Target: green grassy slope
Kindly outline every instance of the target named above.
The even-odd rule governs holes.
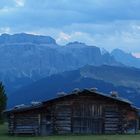
[[[7,130],[6,126],[2,125],[0,127],[0,140],[138,140],[140,139],[140,135],[136,134],[138,135],[86,135],[80,136],[82,135],[78,136],[73,135],[61,136],[54,136],[40,137],[36,137],[32,136],[34,137],[22,136],[10,136],[7,134]]]
[[[129,87],[133,88],[138,89],[140,88],[140,69],[135,68],[131,67],[121,67],[109,66],[105,65],[97,67],[88,65],[80,69],[81,75],[85,77],[93,78],[94,79],[103,80],[103,81],[111,83],[117,86],[122,86]]]

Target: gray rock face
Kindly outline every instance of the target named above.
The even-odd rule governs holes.
[[[0,36],[0,80],[4,81],[8,86],[6,87],[10,87],[10,85],[14,83],[13,87],[12,85],[13,90],[15,90],[20,87],[29,82],[32,82],[47,76],[61,72],[66,71],[73,70],[88,64],[97,66],[105,64],[112,65],[119,65],[119,63],[115,61],[115,59],[108,53],[106,53],[102,54],[99,48],[98,48],[94,46],[87,46],[87,45],[83,43],[75,42],[70,43],[65,46],[59,46],[55,41],[53,38],[46,36],[39,36],[27,34],[21,33],[23,34],[18,34],[12,35],[4,34]]]
[[[111,54],[117,61],[125,65],[132,66],[133,67],[140,68],[140,58],[138,58],[134,57],[131,53],[127,53],[119,49],[116,49],[112,51]]]
[[[41,44],[56,44],[55,40],[52,38],[48,36],[34,35],[22,33],[18,34],[11,35],[7,34],[2,34],[0,37],[0,44],[12,44],[17,43],[15,44],[20,43],[26,43]]]

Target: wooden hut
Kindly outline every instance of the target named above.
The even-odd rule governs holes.
[[[22,106],[17,106],[13,109],[6,111],[8,117],[9,127],[9,134],[30,134],[41,135],[62,134],[67,134],[71,133],[76,134],[113,134],[120,133],[118,134],[127,133],[137,133],[139,124],[138,122],[139,118],[138,115],[138,111],[136,107],[133,107],[132,103],[119,97],[115,94],[108,95],[100,93],[93,89],[86,89],[82,90],[75,90],[69,94],[59,94],[59,97],[46,101],[39,103],[34,103],[29,106],[20,105]]]

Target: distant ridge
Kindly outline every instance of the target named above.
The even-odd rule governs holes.
[[[2,34],[0,37],[0,80],[5,82],[6,88],[9,94],[10,93],[22,87],[40,79],[44,77],[49,76],[53,74],[61,73],[61,72],[74,70],[84,66],[88,64],[89,65],[98,66],[106,64],[107,65],[121,65],[120,63],[115,60],[113,56],[112,56],[108,53],[102,54],[101,50],[97,47],[93,45],[93,46],[86,45],[85,43],[75,42],[71,42],[64,46],[58,45],[55,40],[51,37],[49,36],[35,35],[23,33],[22,33],[12,35],[6,34]]]
[[[23,96],[22,98],[24,101],[24,94],[29,93],[28,100],[33,98],[32,94],[30,97],[30,93],[25,91],[26,87],[35,89],[31,85],[37,83],[44,78],[55,78],[47,80],[49,89],[43,89],[46,88],[46,83],[41,82],[42,86],[34,85],[39,88],[42,87],[42,89],[40,94],[42,94],[42,98],[44,97],[48,98],[52,96],[51,94],[55,93],[55,91],[66,90],[73,90],[68,88],[74,88],[97,87],[105,92],[111,90],[119,90],[124,97],[129,93],[129,98],[133,100],[137,104],[137,97],[139,97],[140,85],[140,81],[139,76],[140,70],[133,67],[140,67],[140,59],[136,58],[130,54],[127,53],[121,50],[115,50],[110,53],[105,50],[93,45],[87,45],[83,43],[75,41],[62,46],[56,43],[55,39],[49,36],[35,35],[23,33],[13,34],[15,35],[3,34],[0,37],[0,81],[3,81],[6,87],[6,91],[9,97],[16,98]],[[34,92],[36,99],[40,99],[39,91],[37,90],[28,90]],[[54,88],[49,85],[52,81]],[[13,101],[17,103],[13,100],[11,100],[11,105]],[[69,73],[65,72],[69,70]],[[47,92],[47,95],[43,94]],[[20,97],[18,101],[21,101]],[[60,84],[62,81],[63,85]],[[54,89],[52,92],[51,88]]]
[[[37,35],[22,33],[18,33],[20,34],[9,35],[11,34],[2,34],[0,37],[0,44],[5,44],[6,42],[6,44],[21,43],[27,43],[42,44],[56,44],[56,42],[52,37],[48,36]]]
[[[116,91],[118,92],[120,97],[122,97],[126,98],[135,103],[135,105],[140,106],[139,100],[140,96],[140,91],[139,93],[140,85],[140,69],[121,67],[103,65],[105,66],[99,66],[97,67],[88,65],[84,67],[77,70],[70,71],[57,74],[44,78],[33,83],[20,89],[13,93],[9,96],[9,106],[11,107],[17,104],[25,103],[26,104],[32,101],[41,101],[52,98],[56,97],[58,92],[66,92],[66,93],[78,88],[82,89],[87,88],[91,88],[96,87],[99,91],[104,92],[108,94],[112,91]]]
[[[134,57],[131,53],[127,53],[122,50],[118,49],[116,49],[112,51],[111,54],[117,61],[125,65],[135,67],[140,68],[140,58],[138,58]]]

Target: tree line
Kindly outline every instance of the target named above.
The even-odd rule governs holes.
[[[5,88],[2,82],[0,82],[0,123],[1,125],[4,121],[3,112],[6,108],[7,104],[7,98],[5,90]]]

